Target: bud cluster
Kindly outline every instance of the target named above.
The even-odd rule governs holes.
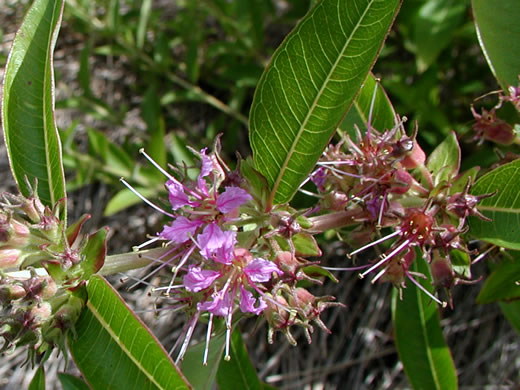
[[[270,327],[269,341],[273,343],[273,333],[279,331],[285,333],[291,342],[295,343],[289,328],[294,325],[302,326],[309,340],[313,322],[322,328],[327,329],[320,319],[320,313],[332,303],[333,297],[315,297],[297,283],[302,280],[321,283],[320,280],[306,273],[306,267],[310,265],[319,268],[304,258],[308,256],[319,256],[321,252],[311,234],[304,232],[310,225],[306,217],[285,205],[269,208],[266,203],[264,179],[253,168],[249,161],[241,161],[238,169],[231,172],[216,152],[209,153],[204,149],[195,153],[201,160],[200,172],[196,180],[190,180],[183,175],[182,169],[175,170],[180,180],[159,166],[148,156],[142,152],[167,178],[166,187],[168,194],[169,205],[163,209],[143,198],[148,203],[171,219],[159,233],[137,249],[155,242],[162,242],[164,248],[161,255],[150,260],[158,266],[150,275],[166,267],[171,269],[171,274],[165,285],[154,290],[163,292],[172,303],[171,307],[186,312],[189,318],[177,360],[182,358],[188,346],[195,327],[202,317],[208,318],[207,345],[212,334],[215,320],[224,323],[226,328],[226,346],[225,357],[229,359],[229,347],[233,318],[244,316],[265,316]],[[245,178],[254,176],[257,185]]]
[[[73,326],[84,304],[85,299],[83,287],[85,280],[102,266],[106,252],[106,232],[105,228],[91,236],[80,236],[80,229],[89,216],[85,216],[67,229],[64,221],[59,218],[63,205],[60,201],[52,208],[44,206],[34,191],[28,197],[6,193],[1,195],[0,207],[0,335],[4,340],[3,351],[13,349],[18,346],[29,345],[30,357],[50,351],[53,346],[62,346],[64,333]]]
[[[318,190],[322,209],[336,210],[335,214],[327,214],[312,218],[315,228],[322,230],[353,226],[347,239],[353,245],[366,244],[348,254],[348,258],[393,238],[393,242],[375,261],[346,270],[362,270],[359,275],[363,278],[372,272],[377,272],[371,281],[389,281],[400,289],[406,286],[406,278],[421,288],[413,276],[426,277],[410,270],[418,248],[430,265],[434,286],[445,289],[450,298],[450,288],[465,278],[455,272],[451,259],[455,251],[459,251],[469,259],[470,254],[462,234],[467,231],[466,218],[471,215],[487,220],[476,208],[480,200],[493,194],[477,196],[471,195],[470,191],[474,178],[467,174],[459,174],[459,162],[439,168],[428,159],[416,140],[417,129],[411,137],[404,130],[403,121],[399,120],[393,129],[381,133],[369,125],[365,135],[358,130],[355,141],[348,134],[336,145],[328,146],[311,178]],[[388,227],[393,232],[381,238],[380,230]],[[445,306],[446,304],[424,289],[433,300]]]

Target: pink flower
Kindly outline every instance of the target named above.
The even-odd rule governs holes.
[[[198,228],[204,224],[204,222],[200,220],[191,220],[183,216],[178,216],[171,225],[165,225],[162,232],[160,233],[160,237],[171,241],[178,244],[183,243],[189,239],[189,236],[193,236]]]
[[[179,182],[171,180],[168,180],[166,184],[167,189],[169,194],[169,200],[173,210],[176,210],[185,206],[193,206],[194,202],[190,201],[188,197],[184,191],[184,186]]]
[[[258,306],[255,308],[254,306],[257,300],[250,291],[246,290],[241,284],[240,286],[241,295],[240,304],[240,310],[244,313],[249,312],[258,315],[262,312],[267,308],[267,304],[265,302],[262,298],[258,298]]]
[[[214,223],[211,223],[204,228],[203,233],[199,234],[198,241],[201,255],[207,259],[211,259],[224,264],[231,264],[233,257],[233,251],[236,240],[236,233],[232,231],[222,231],[220,227]]]
[[[193,292],[198,292],[207,288],[216,280],[221,276],[219,272],[211,270],[203,270],[199,267],[191,265],[189,268],[188,272],[183,279],[183,283],[187,290]]]
[[[204,178],[210,174],[214,166],[211,158],[206,155],[207,148],[205,148],[200,151],[200,155],[202,160],[202,164],[200,173],[197,179],[198,188],[204,195],[209,196],[205,180]]]
[[[221,290],[212,294],[213,301],[207,301],[196,304],[199,311],[207,311],[215,315],[224,317],[229,315],[232,310],[232,302],[230,293],[226,290]]]
[[[266,282],[270,280],[273,272],[277,273],[279,275],[283,275],[283,272],[278,268],[276,264],[268,260],[260,258],[255,258],[245,267],[243,271],[247,276],[250,281],[256,283],[262,283]]]
[[[218,196],[216,202],[216,206],[219,211],[223,213],[227,213],[231,211],[240,206],[248,201],[252,200],[252,196],[247,193],[244,189],[237,187],[226,187],[224,192]]]

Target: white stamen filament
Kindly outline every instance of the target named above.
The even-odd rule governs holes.
[[[380,243],[385,241],[401,233],[401,230],[396,230],[396,231],[375,241],[368,244],[360,248],[359,248],[352,252],[346,255],[349,258],[353,257],[352,256]]]
[[[406,276],[421,290],[428,296],[437,303],[441,305],[444,309],[447,305],[447,302],[443,301],[441,301],[431,293],[423,286],[417,281],[416,281],[410,273],[411,272],[405,271]]]
[[[137,246],[135,246],[131,249],[134,251],[138,251],[142,248],[149,245],[150,244],[155,242],[162,239],[160,238],[162,237],[153,237],[147,241]]]
[[[380,277],[383,276],[387,269],[386,267],[384,268],[371,280],[371,284],[375,284]]]
[[[205,348],[203,358],[203,365],[206,366],[208,361],[209,347],[209,345],[211,337],[213,320],[213,313],[210,313],[208,322],[208,326],[207,330]]]
[[[120,178],[120,181],[132,192],[147,204],[153,208],[157,211],[172,218],[176,218],[177,217],[172,214],[167,212],[151,202],[142,195],[136,190],[128,183],[122,178]]]
[[[497,247],[494,245],[493,245],[485,251],[477,256],[471,263],[472,264],[474,264],[480,261],[481,260],[494,249]]]
[[[361,279],[363,278],[369,273],[391,259],[394,256],[400,252],[407,246],[409,245],[410,241],[411,240],[407,239],[396,248],[389,254],[387,255],[383,255],[381,260],[375,264],[367,270],[359,275]]]
[[[333,271],[356,271],[370,267],[370,264],[354,267],[320,267],[326,270]]]
[[[180,184],[182,185],[182,183],[181,183],[164,169],[154,160],[145,152],[143,148],[142,148],[138,151],[153,165],[164,175],[170,180]]]
[[[177,364],[181,361],[188,347],[196,325],[200,316],[200,312],[198,310],[196,313],[189,322],[186,334],[178,356],[175,362]]]
[[[170,285],[168,286],[166,294],[169,295],[170,290],[173,288],[173,284],[177,275],[179,271],[184,265],[187,261],[189,257],[193,252],[195,248],[195,246],[191,246],[191,247],[184,255],[178,265],[177,265],[172,269],[173,275],[170,282]]]
[[[369,110],[369,113],[367,123],[367,136],[370,137],[370,133],[372,126],[372,118],[374,107],[376,96],[377,95],[378,81],[376,80],[373,94]]]
[[[228,361],[231,359],[229,351],[230,351],[231,326],[232,316],[232,308],[229,308],[229,313],[226,320],[226,334],[225,351],[224,361]]]

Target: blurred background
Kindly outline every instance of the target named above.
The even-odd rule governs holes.
[[[187,145],[197,149],[212,145],[217,134],[222,134],[222,155],[233,163],[236,152],[249,156],[247,117],[255,87],[274,50],[314,2],[299,0],[67,0],[61,29],[55,50],[56,116],[63,143],[71,221],[86,213],[91,213],[90,227],[110,226],[109,255],[127,251],[163,227],[161,217],[122,186],[118,178],[123,177],[150,200],[164,196],[163,177],[139,156],[138,150],[143,147],[160,164],[194,161]],[[473,118],[469,107],[478,97],[499,88],[487,65],[477,41],[469,0],[406,0],[372,72],[379,78],[398,113],[419,124],[419,143],[429,152],[453,129],[460,135],[464,167],[491,165],[497,158],[491,145],[477,146],[470,141]],[[312,346],[299,334],[297,347],[291,347],[278,333],[274,346],[266,344],[266,324],[243,322],[243,334],[253,361],[264,381],[283,389],[403,389],[410,388],[394,348],[390,310],[391,286],[360,281],[355,272],[337,275],[341,282],[316,286],[315,295],[333,295],[348,307],[344,309],[328,309],[323,318],[332,335],[316,329]],[[476,305],[475,300],[481,284],[454,288],[454,310],[444,309],[442,324],[458,370],[460,389],[520,389],[520,337],[502,316],[498,305]],[[130,305],[135,308],[168,349],[174,344],[184,322],[182,314],[149,311],[156,299],[148,294],[150,287],[132,283],[143,271],[111,278]],[[0,0],[0,78],[16,31],[30,2],[26,0]],[[31,377],[29,366],[19,367],[26,354],[0,356],[0,389],[25,389]],[[349,248],[341,242],[323,241],[324,263],[344,267]],[[3,145],[0,156],[1,190],[15,191]],[[75,372],[72,362],[66,368],[62,358],[53,359],[47,375],[66,370]],[[492,107],[496,101],[493,96],[475,102],[476,107]],[[473,269],[475,279],[489,272],[482,261]],[[49,388],[60,388],[58,383],[49,378]]]

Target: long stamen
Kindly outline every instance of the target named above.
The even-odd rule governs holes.
[[[371,280],[371,284],[372,284],[376,283],[378,279],[382,276],[383,276],[387,269],[386,267],[384,268]]]
[[[485,251],[479,255],[473,260],[471,264],[474,264],[480,261],[481,260],[494,249],[497,247],[493,245]]]
[[[417,281],[416,281],[410,273],[411,272],[405,271],[406,276],[421,290],[428,296],[437,303],[441,305],[444,309],[447,305],[447,302],[443,301],[441,301],[436,297],[432,294],[423,286]]]
[[[147,241],[137,246],[135,246],[132,248],[134,251],[138,251],[142,248],[162,239],[159,237],[153,237]]]
[[[211,336],[213,321],[213,313],[210,313],[208,322],[208,326],[206,336],[206,340],[204,353],[203,360],[203,365],[206,366],[208,361],[209,347]]]
[[[130,185],[130,184],[125,181],[124,178],[120,178],[120,181],[132,192],[147,204],[153,208],[157,211],[172,218],[176,218],[176,216],[172,214],[167,212],[156,205],[147,199]]]
[[[200,315],[199,311],[196,312],[196,313],[189,322],[186,334],[178,356],[175,362],[177,364],[181,361],[187,349],[192,336]]]
[[[227,317],[226,324],[226,332],[225,353],[224,360],[229,361],[231,358],[229,353],[230,347],[231,330],[232,310],[230,307],[230,311]]]
[[[380,243],[385,241],[401,233],[401,230],[396,230],[396,231],[392,233],[366,245],[360,248],[359,248],[352,252],[346,255],[349,258],[353,257],[352,256]]]
[[[175,266],[172,271],[173,271],[173,275],[171,279],[170,284],[168,287],[166,294],[169,295],[170,289],[173,288],[173,284],[176,277],[181,267],[185,264],[189,257],[193,252],[196,246],[192,246],[185,254],[182,258],[178,265]]]
[[[179,181],[170,174],[164,169],[154,160],[145,152],[143,148],[142,147],[139,151],[140,155],[141,154],[153,165],[164,175],[170,180],[176,182],[176,183],[180,183]]]
[[[402,251],[405,247],[409,245],[410,241],[409,238],[402,243],[388,255],[383,255],[381,260],[375,264],[367,270],[359,275],[361,279],[363,278],[369,273],[391,259],[392,257]]]
[[[371,266],[370,264],[368,264],[364,265],[355,267],[320,267],[326,270],[333,271],[356,271],[367,268]]]
[[[370,133],[372,128],[372,118],[374,107],[375,102],[377,93],[378,84],[378,80],[376,80],[376,81],[372,98],[369,110],[369,113],[367,123],[367,136],[370,137]]]

